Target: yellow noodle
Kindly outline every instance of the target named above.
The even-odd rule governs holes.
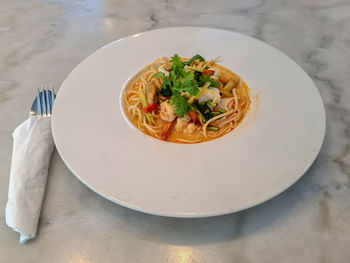
[[[207,137],[206,132],[206,130],[209,124],[214,121],[223,117],[232,113],[234,111],[232,110],[230,111],[229,111],[225,113],[221,114],[210,119],[203,125],[203,134],[206,138]]]
[[[199,140],[194,140],[190,139],[186,140],[188,139],[175,138],[175,140],[180,142],[187,143],[197,143],[201,141]]]
[[[213,67],[220,70],[220,87],[231,80],[237,83],[233,91],[233,97],[226,101],[224,106],[227,112],[214,117],[209,120],[198,130],[198,123],[197,130],[193,135],[180,134],[174,131],[168,141],[183,143],[197,143],[217,138],[232,131],[244,117],[249,108],[250,102],[246,85],[241,78],[222,66],[215,64],[219,58],[209,61],[203,61],[195,60],[190,66],[201,71],[208,67]],[[126,115],[130,118],[133,124],[143,132],[161,140],[162,134],[162,127],[165,123],[160,117],[160,110],[159,106],[150,114],[154,120],[153,124],[148,123],[139,98],[139,90],[141,90],[146,94],[146,88],[149,83],[153,83],[159,90],[161,87],[162,79],[153,78],[160,66],[169,71],[171,64],[167,58],[163,58],[158,60],[143,70],[132,79],[125,89],[123,103],[124,101]],[[206,131],[209,124],[219,127],[219,131]],[[159,95],[158,98],[158,104],[168,99]],[[189,59],[181,59],[186,62]]]

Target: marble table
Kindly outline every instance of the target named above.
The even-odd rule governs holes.
[[[0,225],[0,262],[68,262],[72,263],[93,262],[216,262],[307,262],[311,263],[350,262],[350,73],[350,1],[326,0],[267,1],[257,0],[235,1],[201,1],[165,0],[161,1],[65,0],[32,1],[2,0],[0,4]],[[306,70],[315,82],[325,103],[327,115],[327,132],[321,152],[311,169],[290,189],[262,205],[230,215],[199,219],[179,219],[154,216],[133,211],[114,204],[91,191],[75,178],[55,150],[51,163],[46,194],[39,225],[38,238],[25,245],[19,245],[19,236],[5,225],[4,213],[7,196],[12,146],[11,134],[15,127],[25,119],[33,98],[35,85],[52,82],[58,88],[67,75],[79,62],[96,49],[116,39],[139,32],[157,28],[183,25],[216,27],[240,32],[260,39],[282,50]]]

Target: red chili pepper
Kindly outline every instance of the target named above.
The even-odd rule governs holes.
[[[213,111],[216,112],[218,111],[218,107],[213,107]]]
[[[202,75],[207,75],[208,74],[212,76],[213,74],[214,76],[215,71],[213,70],[203,70],[202,73]]]
[[[145,108],[144,107],[144,112],[149,113],[153,111],[158,106],[156,105],[158,104],[154,103],[149,105]]]
[[[188,114],[191,119],[193,122],[194,123],[196,123],[198,119],[198,115],[197,112],[193,111],[190,111]]]

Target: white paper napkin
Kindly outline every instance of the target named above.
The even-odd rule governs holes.
[[[49,165],[54,146],[51,129],[51,117],[39,117],[31,116],[16,128],[12,135],[14,140],[12,160],[9,186],[8,201],[6,207],[6,224],[14,230],[20,233],[20,243],[23,244],[30,239],[35,238],[39,218],[46,184]]]

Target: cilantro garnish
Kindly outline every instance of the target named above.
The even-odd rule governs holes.
[[[154,74],[154,77],[157,78],[164,78],[165,76],[166,75],[162,72],[158,72]]]
[[[185,71],[184,66],[184,64],[181,59],[176,53],[171,59],[170,62],[172,63],[171,72],[176,73],[174,74],[178,77],[183,77]]]
[[[184,95],[184,93],[188,93],[190,96],[195,97],[199,94],[199,87],[203,86],[206,82],[210,82],[210,86],[218,87],[220,83],[211,78],[209,74],[203,76],[198,72],[193,72],[184,67],[190,64],[197,59],[204,62],[204,58],[198,54],[191,58],[189,61],[185,62],[182,61],[179,55],[175,54],[170,60],[172,64],[168,77],[163,72],[158,72],[154,74],[154,78],[164,78],[161,87],[160,94],[165,97],[171,97],[170,102],[175,108],[175,113],[181,118],[185,116],[188,112],[189,108],[189,104],[187,99]]]
[[[194,78],[194,75],[191,71],[184,79],[182,83],[182,87],[183,91],[187,91],[191,96],[197,96],[199,91],[197,82],[196,82]]]
[[[183,118],[188,112],[188,103],[187,99],[182,96],[178,94],[174,94],[171,99],[170,101],[171,105],[174,105],[175,109],[175,113],[181,118]]]
[[[203,86],[206,82],[210,82],[210,86],[215,87],[219,87],[220,85],[220,83],[214,79],[208,74],[204,75],[203,77],[203,75],[199,77],[199,86]]]

